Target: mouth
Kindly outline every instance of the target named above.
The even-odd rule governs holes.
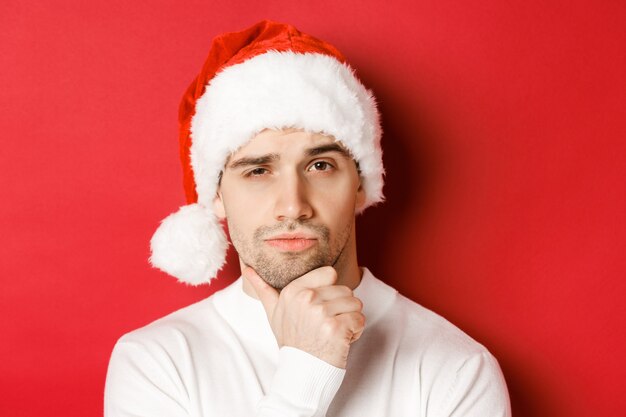
[[[318,243],[318,239],[314,236],[308,234],[298,233],[287,233],[270,237],[264,240],[266,244],[281,251],[290,252],[297,252],[306,250],[314,246]]]

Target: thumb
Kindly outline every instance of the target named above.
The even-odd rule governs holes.
[[[256,272],[253,268],[246,266],[242,272],[243,277],[253,288],[262,304],[269,319],[271,319],[279,298],[279,292],[264,281]]]

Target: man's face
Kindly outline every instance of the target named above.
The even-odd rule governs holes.
[[[282,289],[293,280],[316,268],[329,265],[339,267],[349,262],[356,262],[354,222],[355,210],[364,203],[365,197],[355,163],[346,150],[331,137],[291,129],[282,131],[264,130],[231,156],[225,166],[217,196],[214,201],[214,211],[222,218],[226,217],[231,238],[242,262],[254,268],[263,279],[277,289]]]

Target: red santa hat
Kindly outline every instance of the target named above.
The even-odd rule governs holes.
[[[359,81],[341,53],[330,44],[303,33],[292,26],[268,21],[262,21],[245,30],[221,35],[213,40],[208,57],[200,73],[185,92],[179,110],[179,144],[184,176],[184,186],[188,204],[163,220],[151,240],[151,264],[185,283],[196,285],[209,282],[223,266],[228,244],[222,225],[212,210],[212,202],[216,194],[220,174],[229,156],[264,129],[296,128],[332,136],[346,147],[358,163],[366,199],[363,209],[383,200],[383,173],[380,120],[374,97]]]

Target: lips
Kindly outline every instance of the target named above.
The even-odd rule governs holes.
[[[281,234],[265,239],[265,243],[274,248],[279,250],[292,252],[303,251],[312,247],[317,244],[318,240],[316,237],[308,234],[298,233],[292,234]]]

